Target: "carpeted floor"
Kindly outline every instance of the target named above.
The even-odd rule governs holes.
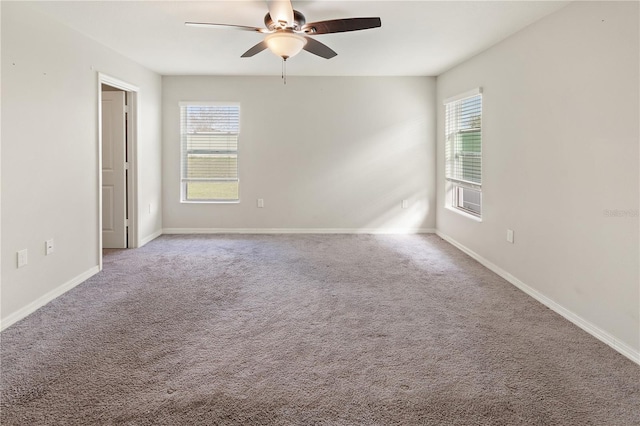
[[[323,424],[328,425],[640,425],[640,367],[554,313],[434,235],[199,235],[162,237],[137,250],[106,250],[104,271],[1,333],[1,425],[224,425],[228,424],[291,425]]]

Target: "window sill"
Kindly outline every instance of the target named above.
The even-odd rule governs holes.
[[[181,200],[180,203],[183,204],[239,204],[241,200],[235,200],[223,201],[225,200],[217,201],[211,201],[205,200],[201,201],[189,200]]]
[[[477,216],[475,216],[460,209],[450,206],[445,206],[445,210],[446,209],[462,216],[472,220],[480,223],[482,222],[482,218]]]

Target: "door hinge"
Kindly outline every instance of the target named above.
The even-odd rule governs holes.
[[[125,219],[125,226],[128,227],[129,225],[129,220],[127,219]]]
[[[130,107],[127,105],[124,106],[124,111],[125,113],[129,113],[130,111]]]
[[[125,170],[129,170],[129,163],[127,162],[125,162],[124,167]]]

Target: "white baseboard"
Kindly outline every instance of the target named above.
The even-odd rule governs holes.
[[[524,292],[538,301],[585,331],[608,345],[629,359],[640,365],[640,351],[637,350],[622,342],[607,332],[561,305],[533,288],[529,286],[501,268],[489,261],[440,231],[436,231],[437,235],[474,259]]]
[[[153,233],[143,238],[140,242],[139,247],[141,247],[145,245],[163,234],[163,230],[159,229]]]
[[[358,228],[354,229],[346,228],[164,228],[162,234],[412,234],[435,233],[435,229],[429,228]]]
[[[0,321],[0,331],[4,330],[8,327],[26,317],[53,300],[85,281],[92,276],[99,272],[99,266],[95,266],[58,287],[42,296],[15,312],[9,315]]]

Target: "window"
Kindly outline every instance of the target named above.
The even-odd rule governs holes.
[[[226,202],[239,200],[238,157],[238,149],[240,106],[236,104],[198,103],[180,103],[181,137],[181,202]]]
[[[451,207],[480,218],[482,210],[482,98],[481,89],[477,89],[446,100],[445,132],[446,144],[445,152],[446,160],[446,178],[451,198],[449,202]]]

